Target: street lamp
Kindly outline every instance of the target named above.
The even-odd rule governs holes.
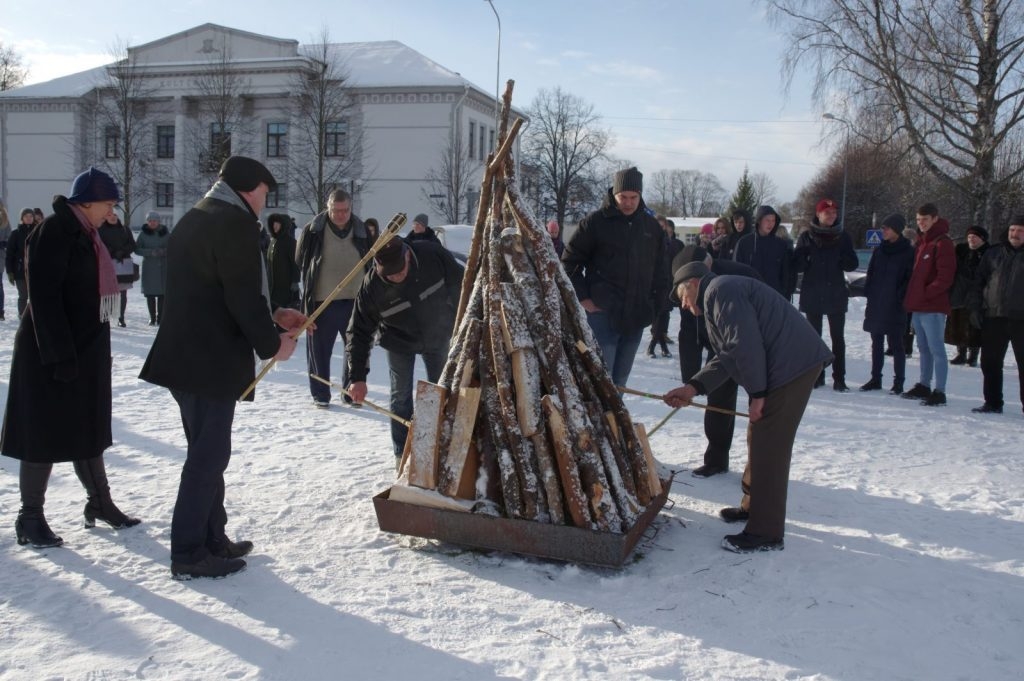
[[[821,118],[842,123],[846,126],[846,138],[844,156],[844,168],[842,197],[840,215],[840,224],[846,229],[845,214],[848,170],[849,148],[851,124],[844,119],[829,113],[824,113]]]
[[[500,17],[494,5],[492,0],[485,0],[490,6],[496,18],[498,31],[497,38],[497,51],[496,74],[496,88],[495,133],[496,135],[499,128],[500,112],[500,63],[501,41],[501,26]]]

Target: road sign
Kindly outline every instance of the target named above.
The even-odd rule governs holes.
[[[870,248],[874,248],[880,245],[882,241],[882,230],[878,229],[869,229],[866,234],[866,245]]]

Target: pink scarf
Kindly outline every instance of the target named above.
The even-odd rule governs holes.
[[[89,224],[84,212],[75,204],[68,204],[91,239],[97,263],[98,275],[98,289],[100,301],[99,312],[100,322],[108,322],[119,310],[120,295],[113,263],[109,253],[99,237],[97,228]]]

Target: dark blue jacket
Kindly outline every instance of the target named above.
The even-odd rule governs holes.
[[[756,228],[763,212],[774,212],[769,209],[762,211],[762,206],[755,216],[755,223],[750,233],[739,239],[735,249],[734,260],[752,267],[759,272],[764,282],[788,299],[792,295],[795,281],[791,274],[792,249],[790,242],[778,234],[781,222],[776,212],[776,225],[768,236],[762,236]]]
[[[793,261],[795,271],[803,274],[799,303],[800,312],[822,315],[845,313],[848,308],[848,293],[844,272],[854,271],[858,265],[858,260],[851,236],[844,231],[841,225],[835,225],[830,228],[820,228],[815,217],[811,229],[802,233],[798,239]]]
[[[863,326],[864,331],[879,334],[897,332],[902,333],[906,327],[907,315],[903,303],[907,287],[914,265],[915,250],[908,240],[902,237],[894,242],[883,241],[873,252],[868,266],[865,284],[865,294],[867,302]]]

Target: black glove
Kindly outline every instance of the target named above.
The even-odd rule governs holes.
[[[983,320],[983,316],[980,310],[972,310],[970,313],[969,320],[972,327],[979,330],[982,328]]]
[[[65,383],[69,383],[77,379],[78,375],[77,360],[69,360],[55,364],[54,371],[54,379],[59,382]]]

